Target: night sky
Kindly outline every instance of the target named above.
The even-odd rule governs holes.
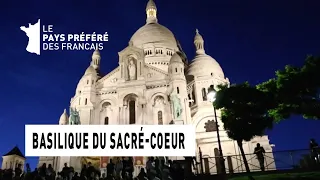
[[[138,28],[145,24],[145,7],[148,0],[124,0],[120,1],[92,0],[67,0],[61,1],[25,0],[16,1],[2,0],[0,4],[0,62],[0,77],[2,78],[0,94],[0,154],[3,155],[16,145],[24,152],[24,124],[56,124],[64,108],[68,108],[70,100],[74,95],[76,86],[91,61],[92,51],[42,51],[40,56],[29,53],[25,50],[29,38],[18,27],[26,26],[30,23],[35,24],[40,17],[42,24],[53,24],[55,33],[90,33],[95,32],[100,33],[109,32],[109,42],[104,43],[104,48],[101,52],[101,61],[102,71],[106,74],[118,66],[118,52],[126,47],[130,38]],[[307,54],[320,55],[320,22],[319,10],[320,2],[316,0],[301,1],[283,0],[279,1],[235,0],[156,0],[159,23],[169,28],[180,42],[190,62],[194,56],[195,52],[193,42],[196,27],[205,40],[205,52],[217,60],[232,83],[239,83],[246,81],[256,84],[273,77],[276,70],[282,68],[287,64],[301,65]],[[275,125],[274,129],[268,132],[272,144],[275,144],[275,150],[300,149],[308,148],[309,138],[313,137],[320,141],[320,121],[305,120],[300,117],[295,117]],[[27,158],[33,169],[37,162],[37,158]]]

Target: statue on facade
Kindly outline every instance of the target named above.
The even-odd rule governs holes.
[[[80,124],[80,119],[79,112],[75,109],[73,110],[70,106],[69,112],[70,110],[69,115],[70,113],[69,120],[69,125],[80,125],[81,123]]]
[[[154,102],[153,106],[158,106],[165,105],[165,102],[163,97],[161,96],[157,96],[154,101]]]
[[[180,99],[178,98],[176,94],[171,94],[170,99],[172,103],[173,107],[174,117],[176,119],[181,117],[182,112],[182,108]]]
[[[136,68],[135,61],[133,57],[129,57],[128,62],[129,60],[128,70],[129,74],[128,72],[129,76],[129,80],[135,80],[136,78]]]
[[[108,111],[112,112],[113,111],[111,105],[111,103],[109,102],[104,102],[102,105],[101,111],[99,112],[108,112]]]

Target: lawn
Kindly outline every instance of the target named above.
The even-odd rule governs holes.
[[[306,173],[291,173],[277,174],[261,175],[253,176],[255,180],[320,180],[320,172],[310,172]],[[248,180],[248,177],[242,176],[243,177],[239,177],[229,178],[229,180]]]

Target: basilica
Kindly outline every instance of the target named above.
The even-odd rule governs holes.
[[[106,75],[101,75],[103,70],[100,66],[102,59],[99,50],[93,51],[91,62],[85,71],[76,88],[75,93],[70,102],[70,107],[78,112],[81,124],[119,125],[124,124],[182,124],[193,124],[196,128],[196,135],[197,153],[201,148],[205,172],[216,173],[218,168],[214,158],[218,152],[217,132],[207,132],[205,126],[207,122],[215,119],[213,106],[207,99],[208,88],[212,85],[216,87],[220,84],[230,84],[219,64],[216,60],[206,53],[203,36],[196,30],[194,40],[196,55],[189,62],[181,46],[171,31],[159,23],[157,15],[158,10],[154,1],[149,0],[146,7],[146,24],[136,31],[128,42],[128,46],[119,52],[119,66]],[[91,162],[101,169],[105,168],[109,157],[40,157],[39,166],[43,163],[52,164],[57,171],[61,171],[65,163],[74,167],[76,171],[80,171],[83,163]],[[225,163],[226,168],[240,172],[239,167],[244,168],[237,143],[229,138],[223,128],[222,122],[218,121],[223,154],[229,158]],[[273,163],[272,168],[276,168],[272,160],[272,148],[266,135],[243,143],[245,153],[252,154],[257,143],[260,143],[269,154],[270,160],[269,164]],[[133,157],[136,170],[144,166],[146,162],[146,157]],[[59,120],[60,125],[70,124],[67,112],[65,109]],[[258,160],[248,156],[250,168],[255,169],[258,165]],[[174,160],[182,157],[168,157]],[[218,119],[220,114],[217,110]]]

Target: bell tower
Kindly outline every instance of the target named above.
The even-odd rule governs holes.
[[[153,0],[149,0],[146,7],[147,20],[146,21],[147,24],[153,23],[157,23],[158,22],[157,17],[157,9],[154,1]]]

